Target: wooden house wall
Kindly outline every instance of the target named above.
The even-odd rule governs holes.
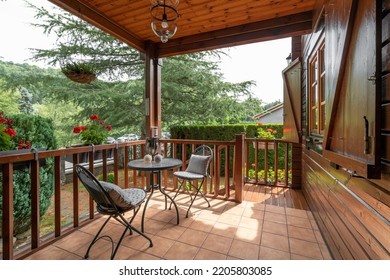
[[[313,33],[302,38],[302,103],[302,186],[310,207],[318,223],[332,255],[336,259],[390,259],[390,144],[390,69],[389,57],[390,39],[389,35],[390,17],[390,0],[384,0],[378,4],[373,0],[361,1],[341,0],[339,1],[324,1],[334,9],[340,8],[344,10],[328,12],[329,7],[325,6],[324,13],[326,18],[324,28],[320,30],[315,29]],[[352,81],[354,90],[350,90],[346,84],[341,88],[342,98],[338,105],[340,112],[344,112],[343,118],[336,119],[335,128],[353,122],[351,108],[354,100],[367,100],[371,98],[364,109],[369,113],[374,111],[381,110],[381,120],[376,120],[381,126],[380,132],[381,138],[379,149],[381,156],[381,179],[369,179],[353,174],[346,169],[333,163],[320,153],[306,145],[308,138],[306,129],[307,109],[307,63],[311,52],[317,43],[321,34],[327,34],[337,26],[336,33],[346,29],[345,22],[345,8],[357,3],[356,22],[363,22],[362,17],[370,16],[375,21],[374,16],[376,9],[380,8],[380,23],[376,28],[379,33],[382,28],[381,55],[382,70],[381,74],[382,94],[379,107],[372,99],[371,92],[358,91],[359,86],[367,87],[367,80],[361,81],[356,77],[368,69],[362,69],[358,74],[354,64],[362,68],[366,67],[368,54],[364,57],[364,52],[359,55],[355,55],[357,50],[350,51],[345,72],[343,78]],[[324,47],[333,49],[329,53],[336,53],[339,46],[336,35],[334,42]],[[350,44],[353,48],[362,38],[352,35]],[[333,86],[328,83],[337,83],[338,75],[327,79],[326,87]],[[369,12],[362,12],[371,3],[371,7],[379,6]],[[366,30],[354,30],[355,34],[365,34]],[[332,74],[334,69],[326,69],[328,75]],[[358,143],[352,145],[362,145]]]

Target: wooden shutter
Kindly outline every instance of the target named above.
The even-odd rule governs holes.
[[[283,117],[284,121],[283,138],[295,143],[300,143],[302,134],[301,131],[301,63],[298,57],[282,72],[284,83],[284,110]]]
[[[376,79],[378,46],[377,44],[376,13],[375,1],[343,0],[345,1],[334,1],[333,5],[327,6],[327,15],[325,39],[326,76],[327,103],[325,136],[323,143],[323,156],[338,165],[367,178],[378,178],[380,174],[380,163],[378,155],[378,128],[379,122],[378,113],[379,79]]]

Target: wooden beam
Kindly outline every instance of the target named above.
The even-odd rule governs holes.
[[[96,10],[84,3],[80,3],[79,1],[69,0],[49,0],[49,1],[65,10],[74,15],[84,20],[108,33],[115,37],[134,48],[140,51],[145,52],[145,46],[144,41],[120,26],[118,25],[102,14],[96,12]]]
[[[159,57],[169,56],[193,52],[235,46],[245,44],[277,39],[285,37],[298,36],[305,34],[310,33],[312,29],[312,24],[311,11],[299,14],[273,19],[263,21],[219,30],[201,34],[189,36],[177,39],[171,40],[164,44],[160,43],[157,44],[158,54]]]

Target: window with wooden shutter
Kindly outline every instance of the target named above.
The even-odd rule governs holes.
[[[324,55],[325,43],[323,38],[322,41],[318,49],[315,50],[309,62],[309,96],[309,128],[310,136],[323,136],[325,127],[325,63]]]

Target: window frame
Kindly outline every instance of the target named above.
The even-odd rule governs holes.
[[[323,36],[319,41],[318,47],[314,49],[312,54],[309,58],[308,63],[308,128],[308,136],[316,138],[323,138],[325,130],[326,110],[325,82],[326,73],[325,66],[325,39]]]

